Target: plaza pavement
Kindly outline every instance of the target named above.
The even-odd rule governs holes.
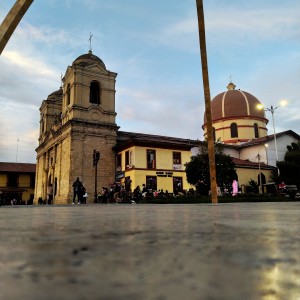
[[[262,299],[269,300],[300,300],[300,202],[280,203],[264,203],[172,205],[128,205],[122,204],[98,205],[94,204],[70,206],[28,206],[0,207],[0,299],[6,300],[101,299],[107,300],[118,299],[154,299],[158,300],[177,299],[217,300],[221,299],[240,300]]]

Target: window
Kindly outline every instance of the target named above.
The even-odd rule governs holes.
[[[255,138],[259,138],[259,130],[258,125],[256,122],[254,125],[254,134]]]
[[[146,176],[146,186],[148,189],[149,191],[149,189],[153,191],[156,190],[157,190],[157,177],[155,176]]]
[[[67,85],[66,98],[66,105],[67,107],[70,103],[70,84]]]
[[[173,152],[173,164],[181,164],[181,152]]]
[[[122,154],[118,154],[117,157],[117,170],[120,171],[122,170]]]
[[[179,192],[182,192],[182,186],[183,182],[182,181],[182,177],[173,177],[173,192],[176,196]]]
[[[154,150],[149,150],[148,148],[147,153],[147,168],[150,169],[155,169],[156,167],[156,151]]]
[[[44,115],[42,113],[41,118],[41,133],[43,133],[45,129]]]
[[[235,138],[238,137],[238,128],[236,123],[232,123],[230,126],[231,136],[231,138]]]
[[[96,81],[92,81],[90,85],[90,102],[96,104],[100,105],[100,84]]]
[[[130,151],[126,151],[125,154],[125,168],[128,169],[132,168],[133,163],[132,162],[132,150],[128,150]]]
[[[35,187],[35,174],[30,174],[30,187],[33,188]]]
[[[7,187],[18,187],[18,175],[14,173],[10,173],[9,175],[8,173],[8,180]]]

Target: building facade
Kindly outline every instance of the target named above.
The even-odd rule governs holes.
[[[0,162],[0,204],[32,204],[34,197],[35,178],[36,166],[35,164],[21,163],[12,163]]]
[[[132,190],[138,186],[142,187],[143,183],[152,190],[162,190],[165,192],[173,193],[177,191],[188,190],[193,187],[186,181],[185,164],[191,160],[191,149],[199,144],[199,141],[187,139],[183,139],[172,137],[125,132],[119,131],[118,136],[116,149],[117,161],[117,172],[116,176],[122,184],[131,183]]]
[[[46,200],[51,189],[54,204],[67,204],[72,202],[73,192],[72,184],[78,176],[89,194],[88,202],[94,202],[94,196],[104,187],[109,187],[117,182],[131,190],[144,184],[153,190],[164,190],[173,193],[179,190],[187,190],[191,188],[186,179],[185,165],[197,151],[200,141],[194,140],[120,131],[116,123],[115,99],[117,74],[108,70],[101,59],[90,51],[80,56],[67,69],[62,80],[62,87],[48,96],[42,103],[40,110],[40,124],[39,145],[37,149],[36,181],[34,202],[38,203],[39,198]],[[230,155],[234,160],[240,186],[247,185],[250,180],[267,182],[271,180],[275,165],[272,154],[272,147],[267,148],[263,146],[268,141],[270,145],[274,145],[272,137],[267,135],[267,121],[264,111],[255,109],[260,101],[249,93],[235,89],[235,84],[229,83],[227,91],[216,96],[212,101],[212,113],[215,138],[216,142],[222,142],[225,147],[225,153]],[[277,137],[288,143],[293,139],[300,139],[298,135],[290,132]],[[99,152],[100,158],[96,168],[94,161],[94,152]],[[203,128],[206,133],[205,117]]]
[[[115,155],[113,148],[116,144],[116,140],[118,127],[115,122],[115,83],[117,74],[107,70],[102,60],[90,52],[78,57],[67,69],[63,78],[63,86],[57,91],[48,96],[43,102],[40,109],[40,128],[39,145],[37,149],[37,159],[35,200],[36,204],[39,197],[46,199],[49,187],[53,187],[54,203],[59,204],[70,203],[73,193],[72,184],[78,176],[88,191],[92,191],[94,186],[93,155],[95,149],[101,153],[101,160],[105,162],[99,170],[98,181],[100,186],[107,186],[115,181]]]

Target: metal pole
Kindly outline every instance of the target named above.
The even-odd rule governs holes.
[[[198,19],[199,36],[200,48],[201,59],[202,71],[203,83],[205,99],[205,107],[207,134],[208,149],[209,161],[210,173],[211,195],[212,203],[218,203],[217,192],[216,172],[215,157],[214,145],[213,132],[212,120],[211,109],[211,103],[209,83],[207,56],[206,46],[205,31],[204,13],[203,6],[203,0],[196,0]]]
[[[93,165],[95,168],[95,182],[94,199],[95,204],[97,201],[97,165],[100,158],[100,152],[95,150],[94,149],[93,158]]]
[[[94,197],[94,201],[96,204],[97,200],[97,162],[95,165],[95,184]]]
[[[259,168],[259,174],[260,186],[259,184],[260,189],[260,193],[262,193],[262,181],[261,172],[260,159],[260,155],[258,152],[258,156]]]
[[[16,162],[18,162],[18,149],[19,139],[17,139],[17,143],[16,154]]]
[[[275,147],[276,157],[276,161],[278,161],[278,157],[277,142],[276,136],[275,125],[274,114],[275,108],[274,110],[273,106],[271,106],[271,110],[270,110],[272,115],[273,129],[274,137]]]
[[[9,12],[0,26],[0,56],[6,45],[22,18],[30,6],[32,4],[33,0],[17,0]]]

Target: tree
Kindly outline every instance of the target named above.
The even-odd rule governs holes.
[[[208,156],[207,144],[205,141],[199,148],[199,152],[196,156],[192,156],[191,161],[185,164],[186,170],[187,181],[191,184],[196,185],[199,181],[203,181],[207,186],[210,186],[209,163]],[[219,187],[231,187],[233,179],[237,179],[237,175],[235,169],[235,165],[232,160],[230,156],[223,153],[223,145],[216,142],[215,147],[216,170],[216,174],[217,182]]]
[[[286,184],[294,184],[298,186],[296,187],[300,187],[300,142],[296,143],[292,143],[292,144],[287,146],[287,151],[284,158],[284,161],[277,162],[277,167],[279,168],[280,172],[280,178],[285,181]]]

